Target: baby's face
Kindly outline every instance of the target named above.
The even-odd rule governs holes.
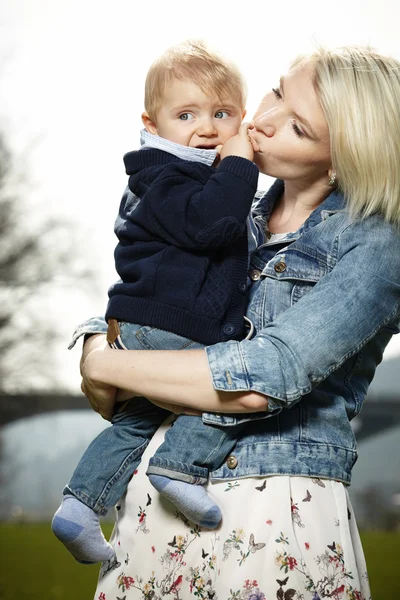
[[[215,94],[207,95],[192,81],[173,79],[167,86],[164,92],[163,104],[157,115],[156,132],[159,136],[179,144],[190,147],[209,149],[213,149],[217,146],[224,143],[231,137],[237,133],[244,114],[240,107],[230,98],[219,99]]]

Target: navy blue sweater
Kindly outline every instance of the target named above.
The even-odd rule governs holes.
[[[234,156],[225,157],[217,169],[198,162],[187,161],[155,148],[145,148],[125,155],[124,161],[129,180],[129,186],[122,199],[115,229],[119,242],[115,250],[115,265],[121,279],[110,288],[106,317],[163,329],[205,344],[210,344],[243,336],[248,264],[247,219],[257,186],[258,168],[249,160]]]

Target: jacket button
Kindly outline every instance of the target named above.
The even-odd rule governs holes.
[[[235,327],[231,324],[225,324],[223,327],[223,332],[228,335],[232,335],[235,331]]]
[[[250,272],[250,279],[254,281],[256,281],[260,279],[261,274],[262,273],[258,270],[255,269]]]
[[[228,457],[226,461],[227,467],[230,469],[235,469],[237,466],[238,465],[238,461],[236,457],[232,455]]]
[[[274,265],[274,268],[275,272],[280,273],[284,272],[286,269],[286,264],[284,261],[280,261]]]
[[[247,285],[244,283],[243,283],[238,286],[240,291],[244,293],[247,289]]]

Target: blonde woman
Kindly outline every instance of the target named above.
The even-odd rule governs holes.
[[[223,466],[211,474],[208,491],[222,509],[222,524],[214,532],[193,526],[152,490],[145,477],[146,461],[161,442],[166,424],[152,441],[118,511],[118,519],[111,541],[117,552],[117,562],[103,564],[95,598],[168,598],[268,599],[371,598],[365,562],[347,489],[358,453],[350,422],[360,410],[377,366],[392,335],[400,331],[400,62],[367,48],[347,47],[331,51],[320,49],[295,61],[286,76],[264,97],[248,132],[259,170],[277,179],[270,190],[254,201],[253,218],[264,226],[265,241],[253,255],[249,272],[252,283],[247,311],[256,331],[251,340],[225,342],[190,352],[156,351],[111,352],[100,335],[88,338],[82,358],[82,388],[94,408],[106,418],[112,416],[117,387],[181,414],[213,413],[216,426],[226,424],[221,414],[265,412],[265,417],[249,423]]]

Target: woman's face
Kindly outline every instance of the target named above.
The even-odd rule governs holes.
[[[285,180],[311,185],[319,182],[327,184],[327,172],[331,165],[329,130],[312,81],[312,72],[309,66],[304,66],[293,69],[281,79],[279,88],[275,88],[263,98],[253,120],[254,128],[249,130],[249,135],[255,140],[257,149],[255,153],[254,160],[262,173]]]

